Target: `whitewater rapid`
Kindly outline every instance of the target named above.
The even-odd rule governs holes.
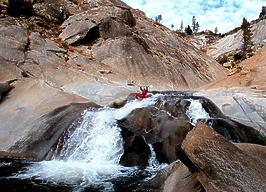
[[[108,180],[133,173],[136,168],[132,167],[130,168],[119,165],[119,161],[124,152],[121,131],[117,124],[117,120],[124,118],[132,111],[137,108],[141,108],[146,107],[155,103],[159,95],[141,101],[135,100],[129,102],[121,108],[117,109],[106,107],[95,110],[85,110],[82,115],[82,121],[72,134],[68,137],[66,142],[61,150],[56,152],[51,161],[43,161],[34,163],[25,170],[19,173],[16,177],[21,178],[31,178],[40,179],[49,182],[56,183],[75,184],[81,186],[87,186],[91,184],[101,184]],[[153,151],[152,158],[150,162],[152,166],[156,166],[155,155]]]
[[[200,101],[201,100],[197,100],[189,99],[187,100],[191,102],[186,112],[186,114],[189,118],[190,120],[190,122],[194,127],[200,119],[209,119],[210,117],[210,116],[203,107]]]

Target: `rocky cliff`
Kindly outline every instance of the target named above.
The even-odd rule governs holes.
[[[32,16],[21,16],[16,18],[5,15],[1,18],[1,56],[2,60],[0,80],[3,81],[15,78],[23,78],[23,74],[32,78],[42,79],[57,88],[65,88],[68,92],[72,89],[81,94],[77,89],[78,82],[93,82],[98,81],[108,83],[120,83],[124,86],[127,82],[133,82],[138,85],[152,85],[161,89],[168,88],[194,88],[208,83],[224,75],[225,71],[212,59],[201,52],[165,27],[147,18],[141,11],[132,9],[120,1],[99,0],[95,1],[61,1],[53,2],[48,0],[41,3],[34,3]]]

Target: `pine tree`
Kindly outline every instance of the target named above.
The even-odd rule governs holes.
[[[218,33],[218,28],[216,26],[214,31],[217,36]]]
[[[193,32],[189,24],[185,29],[185,31],[188,35],[192,35]]]
[[[158,22],[158,17],[156,16],[155,18],[155,22]]]
[[[192,29],[194,33],[196,30],[196,19],[194,15],[192,18]]]
[[[174,28],[174,24],[171,24],[172,31]]]
[[[250,28],[250,23],[246,20],[248,19],[244,18],[243,19],[242,23],[241,28],[243,32],[243,50],[244,56],[245,58],[247,53],[252,51],[251,48],[253,44],[251,38],[252,34]]]
[[[264,18],[266,15],[266,6],[262,6],[262,8],[261,12],[259,16],[259,18]]]
[[[158,22],[161,23],[162,19],[162,15],[161,14],[157,16]]]
[[[182,32],[184,28],[183,24],[183,20],[181,22],[180,29]]]

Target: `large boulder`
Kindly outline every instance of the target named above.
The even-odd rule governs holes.
[[[135,20],[130,10],[131,9],[123,9],[118,7],[114,7],[113,9],[103,6],[101,7],[95,8],[87,11],[70,16],[62,25],[62,32],[59,37],[64,41],[70,44],[80,44],[91,43],[95,40],[101,37],[106,38],[110,37],[123,36],[127,34],[126,30],[127,26],[132,28],[135,24]]]
[[[212,129],[203,124],[198,124],[187,136],[182,145],[182,148],[187,156],[197,168],[199,173],[197,178],[201,183],[206,191],[237,191],[241,192],[264,191],[265,189],[266,167],[264,161],[258,161],[258,158],[254,158],[251,154],[246,153],[227,140]]]

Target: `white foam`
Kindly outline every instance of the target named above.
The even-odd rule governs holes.
[[[199,100],[195,100],[189,99],[189,100],[191,103],[187,111],[186,110],[186,114],[190,119],[190,123],[195,126],[199,119],[206,119],[210,118],[209,114],[206,112]]]

